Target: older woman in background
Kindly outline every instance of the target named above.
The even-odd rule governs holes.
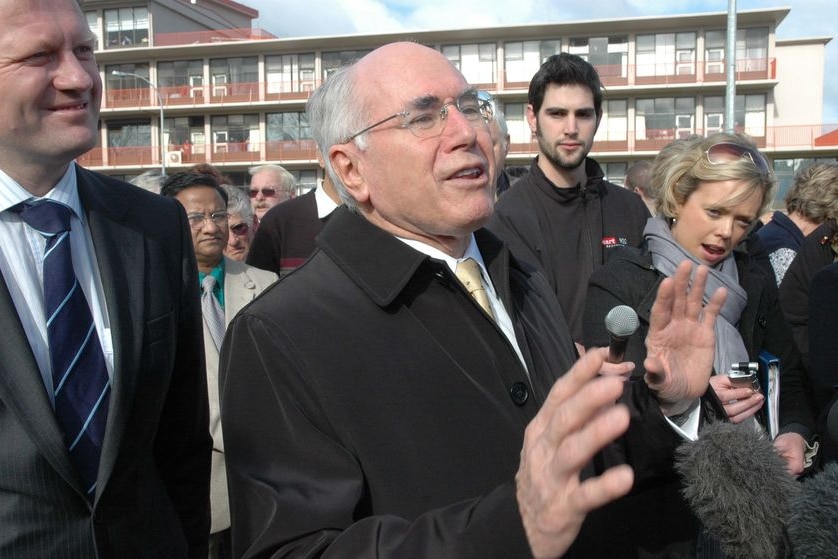
[[[255,233],[255,219],[251,204],[248,196],[242,188],[226,184],[222,186],[228,194],[228,222],[229,232],[228,241],[223,254],[233,260],[245,262]]]
[[[750,141],[741,136],[719,133],[706,138],[699,137],[675,141],[660,152],[652,169],[652,184],[658,195],[657,216],[650,219],[645,227],[643,248],[616,249],[607,264],[591,276],[584,322],[584,340],[587,347],[609,345],[609,335],[604,326],[604,316],[616,305],[628,305],[635,309],[640,319],[640,329],[629,340],[625,358],[636,363],[635,375],[644,375],[645,341],[651,305],[662,279],[673,274],[679,263],[686,260],[708,267],[707,297],[719,286],[727,289],[727,299],[716,323],[716,353],[711,386],[729,419],[734,423],[761,418],[765,397],[758,389],[734,384],[727,375],[734,363],[757,362],[762,349],[780,358],[781,366],[779,414],[779,433],[774,442],[775,449],[784,457],[789,473],[799,476],[804,470],[808,439],[813,435],[814,420],[810,401],[811,385],[780,309],[775,281],[738,246],[750,230],[751,225],[771,202],[776,180],[769,163]]]

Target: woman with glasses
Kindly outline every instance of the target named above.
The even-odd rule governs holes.
[[[733,422],[766,421],[765,393],[749,383],[736,383],[728,374],[740,364],[758,363],[761,351],[771,353],[780,360],[779,433],[774,440],[775,447],[785,460],[788,471],[797,476],[803,472],[808,440],[812,434],[813,419],[810,401],[810,382],[780,309],[775,282],[755,263],[751,261],[740,244],[772,200],[776,179],[768,162],[750,141],[738,135],[719,133],[706,138],[698,137],[675,141],[660,152],[654,163],[651,182],[658,195],[658,214],[646,223],[643,248],[620,249],[590,280],[584,323],[585,346],[604,346],[610,343],[603,319],[614,306],[627,305],[636,310],[640,320],[640,329],[629,339],[625,359],[637,364],[633,376],[643,378],[646,351],[645,340],[651,303],[663,278],[672,275],[680,262],[687,260],[710,268],[707,296],[720,286],[726,288],[727,298],[716,326],[716,353],[711,386],[728,419]]]
[[[228,194],[228,222],[229,234],[227,244],[224,250],[224,255],[228,258],[242,262],[247,258],[255,231],[254,215],[249,198],[242,188],[225,184],[221,186]]]

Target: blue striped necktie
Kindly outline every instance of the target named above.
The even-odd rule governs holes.
[[[43,279],[49,350],[51,363],[56,417],[62,430],[72,459],[82,479],[89,500],[95,495],[97,474],[108,412],[110,385],[103,353],[89,306],[73,269],[69,232],[71,211],[67,206],[51,201],[42,201],[34,204],[20,204],[12,209],[20,214],[22,220],[43,235],[46,241],[43,263]]]

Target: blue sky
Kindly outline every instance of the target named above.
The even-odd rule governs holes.
[[[606,14],[610,17],[635,17],[689,13],[724,12],[728,10],[728,0],[712,0],[669,2],[658,0],[599,0],[595,2],[575,2],[555,0],[516,0],[514,4],[506,0],[483,0],[479,2],[453,2],[445,0],[306,0],[238,0],[260,11],[260,17],[255,24],[281,37],[317,36],[362,33],[371,33],[535,23],[577,21],[600,19]],[[794,39],[818,37],[835,37],[838,33],[835,17],[836,0],[737,0],[737,10],[786,7],[792,10],[777,30],[779,39]],[[825,69],[825,92],[838,92],[838,38],[834,38],[827,46]],[[823,123],[838,124],[838,94],[824,97]]]

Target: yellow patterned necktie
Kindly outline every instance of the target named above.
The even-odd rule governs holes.
[[[455,274],[460,281],[472,297],[489,316],[494,320],[494,315],[485,289],[482,281],[482,277],[480,267],[477,261],[472,258],[467,258],[457,264]]]

